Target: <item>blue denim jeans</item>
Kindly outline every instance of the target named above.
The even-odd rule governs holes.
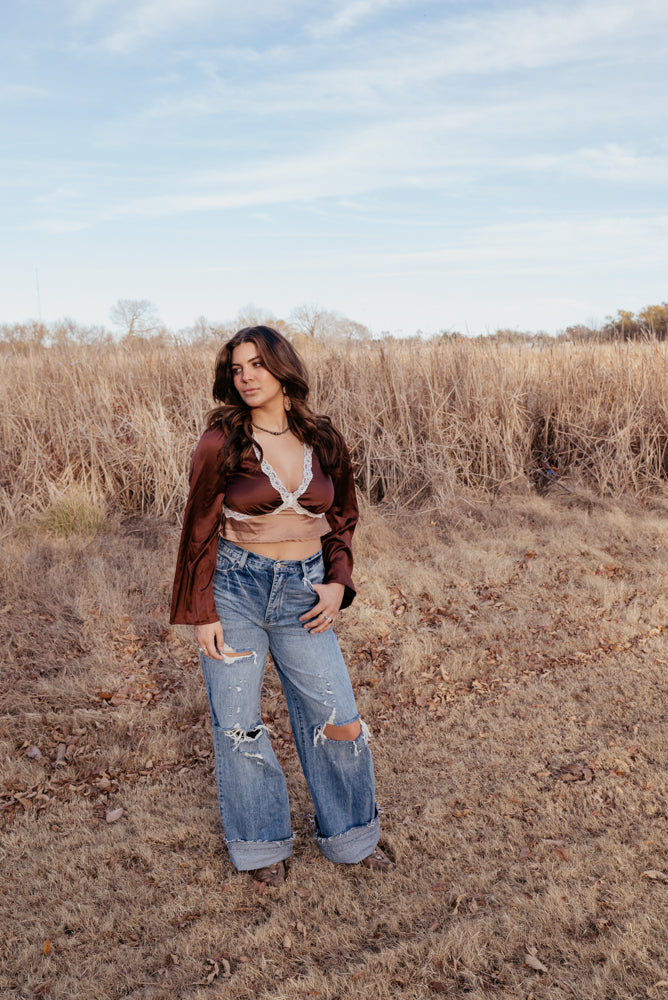
[[[325,725],[344,725],[359,719],[349,676],[333,630],[311,635],[298,619],[318,601],[313,585],[324,581],[324,566],[321,552],[302,561],[280,561],[260,556],[221,539],[212,589],[227,646],[249,655],[222,661],[202,656],[202,667],[211,711],[219,804],[228,852],[237,870],[256,869],[286,859],[292,852],[293,841],[286,781],[272,748],[261,713],[260,699],[268,649],[270,651],[285,694],[297,750],[314,805],[317,843],[323,854],[333,862],[356,863],[374,851],[380,835],[368,730],[364,722],[359,737],[353,741],[327,739]]]

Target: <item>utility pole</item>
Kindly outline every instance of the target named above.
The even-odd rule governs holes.
[[[40,323],[42,322],[41,305],[40,291],[39,284],[38,269],[39,268],[35,267],[36,292],[37,296],[38,312],[38,318]]]

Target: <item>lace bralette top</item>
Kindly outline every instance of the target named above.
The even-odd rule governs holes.
[[[331,530],[325,515],[334,500],[334,488],[331,478],[323,473],[316,455],[311,447],[305,443],[302,481],[294,491],[288,490],[266,458],[262,457],[259,469],[243,470],[228,479],[225,490],[223,537],[233,542],[268,542],[320,538]],[[256,457],[260,460],[260,451],[254,446]]]

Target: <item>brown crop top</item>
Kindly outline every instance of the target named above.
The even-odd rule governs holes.
[[[170,619],[171,623],[208,624],[219,620],[211,587],[216,566],[218,534],[225,506],[230,518],[241,524],[244,520],[284,509],[302,515],[327,516],[327,532],[321,537],[325,568],[325,582],[341,582],[345,588],[342,607],[348,606],[356,595],[351,575],[353,563],[351,545],[352,535],[358,519],[353,472],[348,453],[343,445],[342,468],[334,479],[323,473],[315,451],[309,456],[305,448],[304,477],[299,488],[290,495],[268,464],[245,466],[226,480],[221,473],[219,454],[225,443],[225,437],[219,428],[205,430],[194,452],[190,467],[190,491],[185,510],[171,602]]]

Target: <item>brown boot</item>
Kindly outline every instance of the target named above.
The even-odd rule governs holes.
[[[276,887],[282,884],[285,879],[285,866],[283,860],[273,865],[266,866],[256,870],[251,870],[252,878],[263,885],[272,887]]]
[[[377,846],[373,853],[361,860],[360,864],[372,870],[387,872],[395,871],[396,866],[386,854]]]

